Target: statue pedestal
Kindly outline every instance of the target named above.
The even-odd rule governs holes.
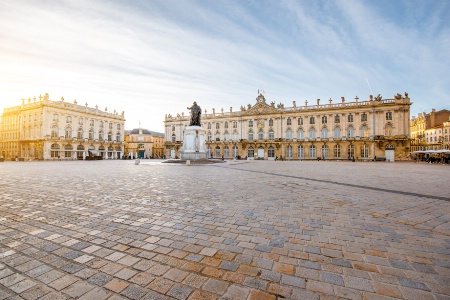
[[[194,160],[207,159],[207,151],[205,142],[206,138],[206,131],[200,126],[187,126],[185,130],[184,135],[183,147],[181,151],[181,160]]]

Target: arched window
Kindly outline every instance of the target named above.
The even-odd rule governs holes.
[[[212,141],[212,134],[213,133],[209,132],[207,134],[207,141],[210,141],[208,142]]]
[[[84,131],[82,127],[80,127],[77,132],[77,139],[83,139],[84,137]]]
[[[55,143],[51,145],[51,157],[54,158],[58,158],[59,156],[60,145]]]
[[[322,154],[322,158],[328,158],[329,149],[328,145],[322,145],[321,152]]]
[[[233,146],[233,157],[237,157],[238,155],[238,147],[237,146]]]
[[[174,134],[172,134],[171,141],[173,143],[177,142],[176,141],[176,135]]]
[[[287,118],[287,125],[292,125],[292,123],[291,118]]]
[[[274,140],[274,132],[271,128],[269,131],[269,135],[268,136],[269,140]]]
[[[215,149],[215,157],[220,158],[221,156],[221,150],[219,146],[216,146]]]
[[[66,144],[64,148],[65,152],[65,157],[67,158],[72,157],[73,147],[71,144],[67,144],[67,146]]]
[[[233,140],[235,140],[235,141],[239,139],[239,135],[237,131],[235,130],[233,133]]]
[[[321,134],[321,138],[325,139],[328,138],[328,130],[325,126],[323,129],[322,127]]]
[[[334,130],[334,138],[341,138],[341,131],[340,127],[335,127]]]
[[[304,139],[304,132],[302,128],[299,128],[297,132],[297,139]]]
[[[275,153],[274,148],[273,146],[269,146],[268,151],[268,156],[269,158],[273,158],[275,157]]]
[[[339,158],[341,157],[342,147],[339,145],[335,145],[334,148],[334,158]]]
[[[216,131],[215,138],[216,141],[220,141],[220,135],[219,131]]]
[[[108,133],[108,141],[112,141],[113,139],[113,134],[110,130]]]
[[[298,125],[303,125],[303,119],[304,118],[300,117],[298,119]]]
[[[322,118],[322,124],[327,124],[327,118],[328,117],[324,116]]]
[[[228,131],[225,131],[224,136],[224,140],[227,141],[230,139],[230,135],[229,135]]]
[[[391,124],[387,124],[385,127],[385,135],[388,136],[392,136],[393,128]]]
[[[258,135],[258,140],[263,140],[264,138],[264,131],[263,130],[259,130]]]
[[[65,129],[65,138],[67,139],[71,139],[72,137],[72,128],[69,126],[68,125]]]
[[[54,125],[53,127],[52,125],[51,138],[58,138],[59,134],[59,129],[57,125]],[[31,132],[31,129],[30,130]]]
[[[367,138],[368,136],[368,127],[366,126],[362,126],[360,132],[360,137],[364,137]]]
[[[354,136],[354,128],[351,124],[347,129],[347,137],[349,138],[353,138]]]
[[[224,124],[224,128],[228,128],[228,123],[227,120]]]
[[[312,127],[311,129],[310,127],[309,134],[309,139],[315,139],[316,137],[316,131],[314,127]]]
[[[228,158],[230,154],[229,152],[229,148],[230,147],[226,146],[224,148],[224,157],[227,158]]]
[[[355,149],[354,145],[350,144],[347,149],[347,157],[350,159],[354,157],[355,153]]]
[[[298,158],[303,159],[304,157],[304,149],[303,145],[299,145],[297,151],[298,151],[297,154]]]
[[[312,158],[316,158],[316,149],[315,145],[311,145],[309,149],[309,157]]]
[[[99,141],[103,141],[104,139],[104,135],[103,131],[99,131]]]
[[[269,126],[273,126],[273,119],[269,119]]]
[[[94,129],[91,128],[89,131],[89,140],[93,140],[94,138]]]
[[[292,139],[292,130],[291,129],[287,129],[286,134],[286,139]]]
[[[82,145],[78,145],[77,148],[77,159],[83,159],[83,153],[85,149],[86,148]]]
[[[292,146],[290,145],[289,144],[286,148],[286,158],[290,159],[291,157],[292,159]]]
[[[353,115],[349,114],[351,115],[348,115],[348,122],[353,122]]]
[[[365,145],[362,145],[361,149],[360,147],[361,152],[360,156],[363,158],[368,158],[369,156],[369,149],[368,145],[364,144]]]
[[[314,117],[310,117],[310,124],[315,124],[315,118]]]
[[[250,146],[248,149],[248,155],[247,153],[248,157],[254,157],[254,150],[253,146]]]
[[[253,140],[253,132],[251,129],[248,133],[248,140]]]

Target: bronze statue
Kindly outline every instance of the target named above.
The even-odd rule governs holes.
[[[201,126],[201,121],[200,123],[201,117],[201,110],[200,105],[199,107],[195,101],[194,102],[192,106],[193,107],[187,107],[187,109],[191,111],[190,123],[189,126]]]

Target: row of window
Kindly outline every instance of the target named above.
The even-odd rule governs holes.
[[[59,127],[55,125],[53,126],[52,127],[51,138],[59,138]],[[67,139],[71,139],[73,136],[72,128],[69,126],[65,128],[65,132],[64,137]],[[77,135],[76,138],[79,139],[84,139],[84,130],[81,126],[77,131]],[[95,138],[95,133],[93,129],[91,128],[88,133],[88,139],[90,140],[94,140]],[[113,134],[110,130],[107,135],[107,141],[113,141]],[[102,141],[103,139],[104,141],[104,133],[103,131],[99,131],[98,135],[98,139]],[[119,142],[121,141],[121,133],[117,131],[116,136],[116,141]]]
[[[50,154],[52,158],[56,158],[60,156],[60,151],[64,150],[64,156],[67,157],[72,157],[74,150],[73,146],[70,144],[65,145],[61,150],[61,145],[57,144],[52,144]],[[110,145],[107,149],[103,146],[99,146],[98,151],[103,152],[107,152],[109,157],[112,157],[113,152],[122,152],[122,151],[121,147],[116,147],[115,149],[111,146]],[[82,157],[85,150],[85,147],[82,145],[78,145],[76,150],[77,152],[77,157]],[[90,145],[87,150],[95,150],[95,146]]]
[[[368,120],[368,116],[366,113],[362,113],[360,117],[361,118],[361,122],[365,122]],[[334,117],[334,123],[340,123],[341,121],[341,116],[337,115],[335,116]],[[321,121],[322,124],[327,124],[328,122],[328,117],[326,116],[322,116]],[[347,118],[347,122],[354,122],[354,115],[348,115]],[[386,115],[386,120],[392,120],[392,112],[387,112]],[[316,124],[316,118],[314,117],[310,117],[309,120],[309,124]],[[297,120],[298,125],[303,125],[304,123],[303,118],[299,117]],[[292,119],[287,117],[286,121],[287,125],[292,125]],[[248,123],[248,127],[253,127],[254,123],[254,121],[249,119]],[[232,124],[233,128],[237,128],[237,122],[233,120]],[[215,123],[215,127],[216,129],[220,129],[220,123],[216,122],[218,123]],[[269,119],[269,126],[273,126],[273,119]],[[207,129],[211,129],[212,127],[211,123],[207,123]],[[229,125],[227,121],[224,124],[224,128],[229,128]],[[175,131],[175,126],[172,126],[172,131]]]
[[[54,114],[53,116],[53,120],[54,122],[58,122],[59,120],[59,116],[58,114]],[[72,123],[72,116],[66,116],[66,123]],[[89,121],[89,125],[90,127],[94,127],[95,125],[95,120],[91,119]],[[84,118],[78,118],[78,124],[80,125],[84,125]],[[103,121],[99,121],[99,127],[104,127],[104,123]],[[113,123],[108,123],[109,129],[113,129]],[[121,130],[121,124],[117,124],[117,130]]]
[[[355,145],[349,145],[346,152],[344,153],[341,145],[335,145],[333,148],[333,158],[351,158],[355,156]],[[300,159],[309,158],[317,158],[317,149],[315,145],[310,145],[307,157],[305,155],[305,147],[301,145],[297,147],[296,158]],[[359,157],[364,158],[369,158],[369,146],[365,144],[360,147]],[[322,145],[319,157],[326,158],[330,158],[330,150],[328,145]],[[222,152],[220,147],[216,146],[214,150],[210,147],[207,149],[217,157],[222,157]],[[290,144],[286,149],[285,158],[294,158],[293,148]],[[273,146],[269,146],[267,153],[269,158],[275,158],[275,149]],[[247,157],[255,157],[255,148],[252,146],[250,146],[247,151]],[[227,145],[223,149],[223,155],[226,159],[230,157],[230,149]],[[238,147],[234,146],[232,149],[233,157],[238,156]],[[261,147],[257,149],[257,156],[264,155],[264,148]]]
[[[345,137],[351,138],[355,138],[355,129],[351,124],[347,129]],[[369,130],[367,126],[362,126],[360,130],[360,137],[368,138],[369,134]],[[342,132],[340,127],[335,127],[333,133],[333,138],[342,138]],[[308,139],[316,139],[316,130],[313,126],[308,133]],[[385,136],[391,136],[393,129],[392,125],[388,124],[385,127]],[[329,130],[325,127],[322,128],[320,138],[329,138]],[[297,132],[297,139],[305,139],[305,133],[301,127]],[[291,129],[287,129],[285,139],[293,139],[293,132]],[[260,130],[257,137],[258,140],[265,140],[265,135],[264,131]],[[268,135],[268,140],[275,140],[275,135],[273,130],[269,130]],[[254,132],[250,129],[247,135],[247,140],[254,140]],[[239,140],[239,133],[235,130],[232,136],[232,140]],[[230,134],[226,130],[223,137],[225,141],[230,140]],[[221,140],[221,134],[217,131],[214,137],[216,142]],[[212,141],[212,133],[208,131],[207,138],[208,141]],[[176,142],[176,135],[172,133],[172,142]]]

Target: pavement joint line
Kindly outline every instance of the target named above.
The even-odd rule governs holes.
[[[311,178],[299,176],[282,174],[278,173],[258,171],[254,170],[246,170],[234,167],[230,167],[218,165],[210,165],[213,167],[220,167],[225,168],[247,172],[254,173],[270,175],[281,177],[285,177],[290,178],[310,181],[331,184],[333,184],[355,188],[365,189],[390,193],[404,195],[409,196],[413,196],[438,200],[450,201],[450,198],[446,197],[430,195],[409,192],[380,188],[362,185],[358,185],[354,184],[327,180]]]

